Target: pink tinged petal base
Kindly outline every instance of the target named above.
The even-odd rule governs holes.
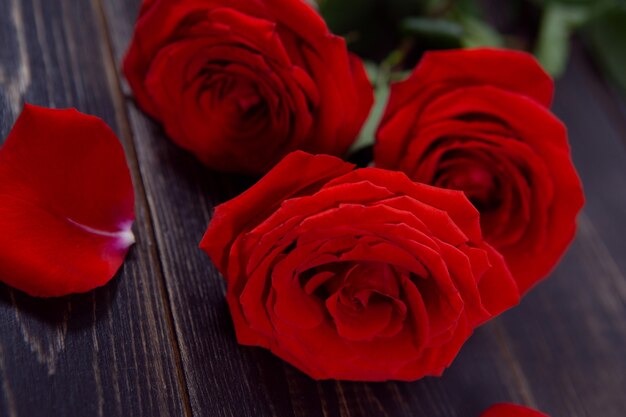
[[[116,274],[135,239],[131,229],[135,218],[133,186],[122,146],[110,128],[100,119],[82,114],[74,110],[55,110],[26,105],[0,152],[0,280],[33,296],[50,297],[86,292],[105,284]]]

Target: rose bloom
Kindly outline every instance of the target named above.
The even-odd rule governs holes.
[[[381,380],[415,380],[426,375],[440,375],[450,364],[475,327],[517,303],[520,294],[501,256],[482,240],[478,212],[461,192],[439,189],[410,181],[403,173],[370,168],[354,170],[354,166],[334,157],[295,152],[285,158],[257,184],[240,196],[216,208],[214,217],[201,244],[227,280],[227,298],[240,344],[263,346],[316,379]]]
[[[143,2],[133,39],[123,65],[124,72],[139,105],[144,111],[162,123],[168,135],[180,146],[192,152],[207,166],[217,170],[253,174],[264,173],[289,152],[297,149],[340,156],[346,153],[356,138],[370,110],[373,100],[373,92],[361,62],[347,51],[344,39],[331,34],[320,16],[302,0],[153,0]]]
[[[377,135],[375,162],[377,167],[403,171],[413,180],[441,187],[463,191],[479,210],[485,239],[503,254],[521,290],[525,292],[548,274],[561,257],[574,236],[577,216],[584,202],[581,184],[571,160],[566,128],[549,110],[553,95],[553,82],[531,55],[525,53],[505,50],[478,49],[426,53],[419,65],[406,81],[393,85],[389,102]]]
[[[493,406],[480,416],[483,417],[549,417],[544,414],[529,408],[517,405],[512,404],[502,403]]]

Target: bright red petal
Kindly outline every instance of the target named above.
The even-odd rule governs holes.
[[[0,151],[0,280],[31,295],[48,297],[85,292],[105,284],[116,274],[134,240],[131,228],[134,218],[134,192],[123,149],[115,135],[101,119],[82,114],[75,110],[54,110],[27,105]]]
[[[493,406],[481,415],[481,417],[549,417],[544,414],[529,408],[517,405],[505,403],[501,403]]]
[[[315,191],[332,178],[345,174],[353,170],[354,166],[336,157],[325,155],[313,155],[300,151],[295,151],[288,155],[254,186],[240,196],[217,207],[212,221],[199,246],[214,260],[220,272],[225,275],[232,242],[227,240],[242,233],[249,224],[255,225],[255,219],[263,219],[276,210],[285,199],[296,197],[299,192],[314,190]],[[251,207],[257,208],[257,212],[251,213]]]

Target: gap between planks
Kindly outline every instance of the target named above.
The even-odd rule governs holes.
[[[137,180],[135,186],[141,202],[147,209],[147,219],[146,226],[149,234],[148,239],[153,243],[151,251],[151,258],[158,260],[154,266],[157,277],[159,291],[166,311],[164,315],[166,320],[168,335],[173,352],[181,400],[186,417],[192,417],[193,413],[181,357],[180,345],[175,327],[171,303],[164,274],[164,269],[159,252],[160,252],[154,229],[153,209],[147,196],[134,142],[134,135],[130,126],[128,111],[126,105],[126,99],[121,86],[120,76],[118,71],[109,31],[110,27],[101,0],[92,0],[92,8],[99,25],[99,29],[103,42],[103,60],[106,67],[107,80],[112,95],[117,125],[124,142],[128,147],[128,154],[134,176]]]

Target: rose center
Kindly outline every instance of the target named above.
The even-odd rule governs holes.
[[[211,80],[205,88],[203,99],[206,111],[212,114],[219,113],[219,117],[226,125],[242,127],[260,122],[267,118],[266,103],[264,98],[260,93],[257,86],[248,80],[231,77],[218,76]]]
[[[438,176],[436,182],[437,186],[449,189],[463,191],[468,198],[479,211],[488,211],[499,207],[499,183],[497,179],[489,169],[481,164],[460,162],[442,171]]]
[[[234,107],[235,106],[242,118],[244,118],[259,109],[263,104],[262,98],[260,97],[256,88],[248,83],[237,83],[233,89],[231,90],[229,99]]]
[[[401,291],[396,272],[390,265],[370,262],[333,264],[332,269],[336,272],[315,271],[305,284],[305,291],[310,294],[314,293],[324,300],[326,307],[336,326],[338,332],[341,336],[351,340],[370,340],[376,337],[390,337],[398,333],[403,326],[407,309],[401,298]]]

